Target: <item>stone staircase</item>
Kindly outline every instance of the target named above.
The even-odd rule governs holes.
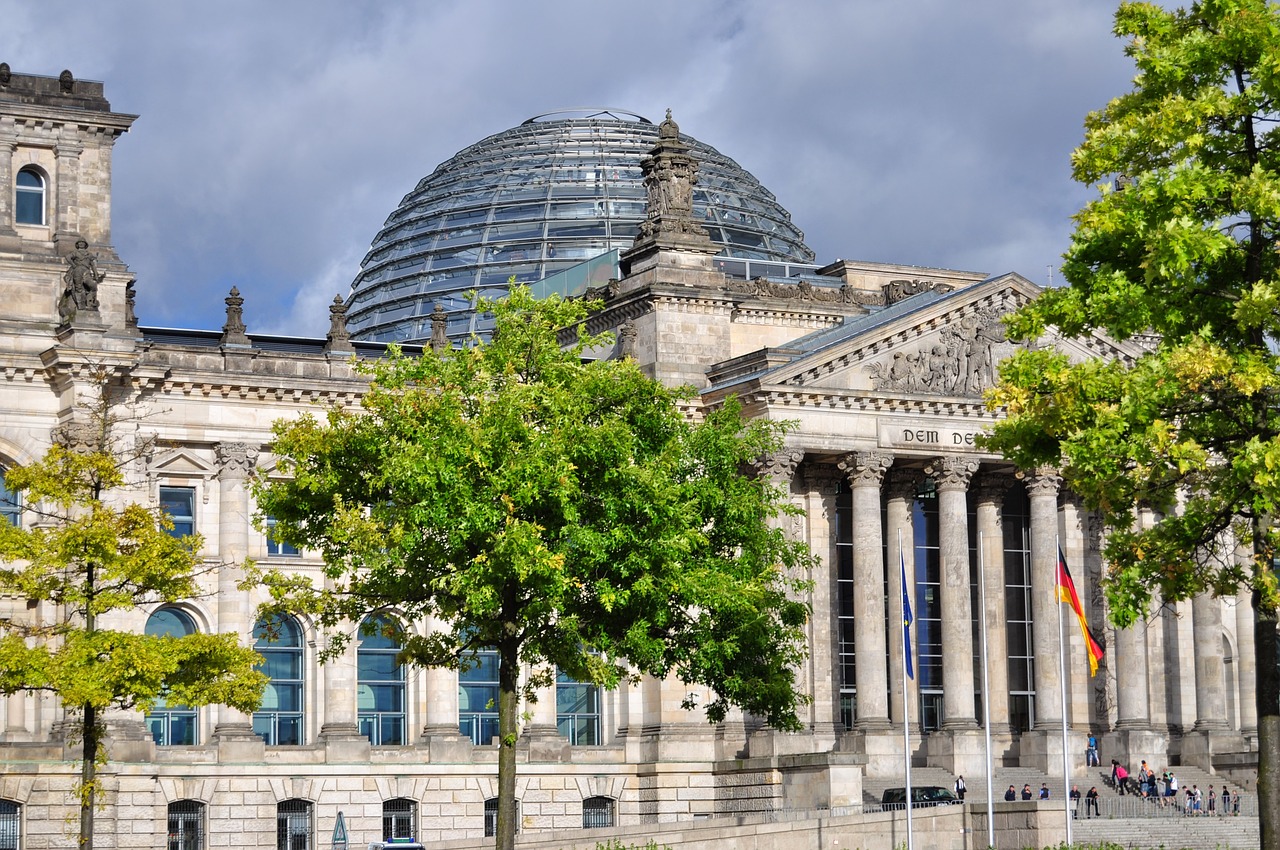
[[[1083,821],[1077,820],[1073,825],[1073,841],[1078,845],[1116,844],[1135,850],[1196,848],[1194,850],[1252,850],[1260,845],[1258,817],[1203,817],[1152,818],[1100,818]]]

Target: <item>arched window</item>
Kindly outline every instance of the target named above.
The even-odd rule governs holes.
[[[156,744],[165,746],[182,745],[194,745],[196,741],[196,712],[186,706],[171,705],[162,699],[156,702],[145,720]],[[165,607],[154,612],[147,621],[145,631],[148,636],[165,636],[184,637],[196,632],[195,623],[189,615],[177,608]]]
[[[556,692],[557,726],[560,733],[573,745],[584,746],[600,744],[600,713],[599,688],[589,683],[581,683],[557,669]]]
[[[416,838],[417,832],[417,804],[412,800],[405,798],[397,798],[384,801],[382,809],[383,826],[382,831],[383,841],[388,842],[394,839]]]
[[[39,171],[31,167],[25,167],[18,172],[16,180],[16,190],[15,221],[20,224],[37,225],[45,225],[45,200],[46,188],[45,179]]]
[[[361,626],[357,656],[358,718],[360,731],[375,745],[404,745],[405,711],[405,684],[403,667],[395,661],[401,646],[396,636],[401,628],[393,619],[379,615],[374,615],[365,619]]]
[[[264,659],[259,669],[271,679],[265,688],[261,706],[253,716],[254,731],[260,735],[267,745],[301,745],[303,730],[303,660],[302,631],[296,620],[290,617],[259,621],[255,625],[255,649]]]
[[[499,657],[496,651],[474,652],[468,667],[459,673],[459,720],[460,734],[469,737],[475,745],[488,745],[499,733],[497,706],[499,695],[499,682],[498,677]]]
[[[168,850],[204,850],[204,804],[194,800],[179,800],[168,805],[167,815],[168,819]]]
[[[484,833],[485,837],[494,837],[496,834],[498,809],[499,801],[497,797],[493,797],[485,800],[484,805]],[[516,800],[516,816],[517,832],[519,832],[520,816],[520,801]]]
[[[20,845],[21,809],[17,803],[8,800],[0,799],[0,850],[18,850]]]
[[[313,805],[309,801],[298,799],[287,799],[277,804],[277,850],[312,850],[312,819]]]
[[[583,829],[614,826],[614,800],[608,797],[600,796],[595,796],[583,800]]]
[[[0,518],[17,527],[21,524],[21,505],[20,494],[11,490],[4,481],[4,472],[0,469]]]

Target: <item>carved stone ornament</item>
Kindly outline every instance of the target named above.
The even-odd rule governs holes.
[[[763,456],[754,461],[752,465],[757,475],[766,476],[775,481],[782,482],[790,481],[800,463],[804,457],[803,449],[783,449]]]
[[[618,359],[629,358],[635,358],[638,332],[633,321],[627,319],[619,329],[615,355]]]
[[[911,467],[903,467],[895,466],[888,470],[885,488],[887,498],[892,500],[901,499],[912,501],[916,498],[925,475],[922,469]]]
[[[74,78],[69,69],[64,69],[59,76],[60,91],[64,94],[72,94],[74,89]]]
[[[237,287],[233,286],[228,297],[224,299],[226,306],[226,322],[223,327],[223,332],[220,342],[224,345],[248,345],[252,343],[246,335],[246,327],[243,320],[243,306],[244,300],[240,295]]]
[[[326,337],[324,352],[351,352],[355,350],[351,342],[351,336],[347,328],[347,309],[341,295],[335,295],[333,303],[329,306],[330,318],[330,328]]]
[[[105,278],[105,273],[99,272],[96,255],[89,251],[87,240],[77,239],[75,248],[67,257],[68,268],[63,275],[64,288],[59,303],[59,312],[63,322],[73,322],[79,312],[96,312],[99,308],[98,292],[99,286]]]
[[[659,142],[640,162],[646,194],[646,217],[640,226],[636,247],[646,242],[671,242],[684,246],[695,245],[707,247],[713,245],[704,227],[693,216],[693,188],[697,182],[698,165],[688,146],[680,140],[678,126],[668,110],[665,120],[659,125]]]
[[[134,329],[138,328],[138,322],[136,312],[136,295],[135,280],[131,279],[126,282],[125,291],[125,321],[126,327]]]
[[[985,473],[978,476],[971,487],[978,503],[994,503],[998,505],[1002,502],[1014,479],[1010,475],[991,473]]]
[[[953,285],[929,280],[920,280],[916,279],[904,280],[893,280],[883,286],[884,302],[886,306],[896,303],[914,295],[929,291],[933,291],[943,294],[953,291],[955,287]]]
[[[258,454],[258,449],[246,443],[240,442],[225,442],[214,445],[216,463],[219,467],[218,477],[228,479],[243,479],[248,477],[256,467]]]
[[[58,445],[79,454],[87,454],[99,452],[106,450],[107,436],[103,432],[102,428],[92,423],[78,420],[71,420],[56,427],[53,432],[52,439]]]
[[[761,277],[750,280],[727,278],[723,288],[727,291],[759,298],[773,298],[815,303],[826,303],[846,305],[860,304],[856,288],[845,284],[838,288],[815,286],[809,282],[802,280],[794,284],[781,283]]]
[[[850,452],[842,457],[836,465],[845,474],[851,486],[879,486],[894,460],[892,455],[881,452]]]
[[[0,63],[0,87],[8,87],[11,81],[11,72],[9,64],[7,63]]]
[[[431,334],[430,347],[436,351],[442,351],[450,346],[447,334],[447,325],[448,317],[442,305],[436,302],[431,315]]]
[[[1005,329],[1001,317],[1004,313],[996,308],[984,308],[942,329],[940,335],[922,343],[914,350],[895,351],[891,360],[868,364],[875,389],[911,393],[925,393],[960,396],[979,396],[995,383],[997,355],[994,347],[1006,341]]]
[[[934,459],[929,470],[939,491],[962,491],[967,490],[970,480],[979,467],[979,462],[971,458],[960,456],[945,456]]]
[[[1040,497],[1050,497],[1057,498],[1062,480],[1056,469],[1048,465],[1037,467],[1033,473],[1025,476],[1024,483],[1029,497],[1033,498]]]

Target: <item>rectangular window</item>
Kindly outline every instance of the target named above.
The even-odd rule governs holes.
[[[288,543],[275,539],[275,532],[277,521],[272,517],[266,517],[267,553],[269,557],[299,557],[301,553],[297,548]]]
[[[588,683],[581,683],[557,670],[556,691],[558,731],[574,745],[587,746],[600,744],[600,722],[599,689]]]
[[[8,488],[4,481],[3,474],[0,472],[0,521],[5,521],[14,526],[21,526],[21,503],[19,495]]]
[[[847,729],[851,729],[856,719],[856,681],[854,603],[852,513],[852,502],[850,490],[846,482],[841,482],[837,493],[835,514],[837,571],[836,606],[837,667],[839,674],[839,695],[841,724]]]
[[[189,536],[195,533],[195,487],[168,487],[162,486],[159,491],[160,507],[171,519],[173,527],[169,532],[173,537],[182,537]]]

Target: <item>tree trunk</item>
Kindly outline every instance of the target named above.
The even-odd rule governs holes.
[[[516,746],[518,734],[517,719],[519,707],[518,700],[518,648],[514,640],[504,641],[499,648],[499,705],[498,808],[495,835],[497,850],[514,850],[517,823],[516,778]]]
[[[83,850],[93,850],[94,815],[96,802],[96,761],[98,745],[98,728],[96,710],[90,703],[82,707],[82,772],[80,792],[80,824],[79,847]]]
[[[1254,596],[1258,731],[1259,736],[1258,791],[1260,842],[1260,850],[1280,850],[1280,830],[1276,820],[1280,813],[1280,669],[1278,662],[1277,613],[1273,610],[1262,610],[1259,605],[1259,594],[1255,591]]]

